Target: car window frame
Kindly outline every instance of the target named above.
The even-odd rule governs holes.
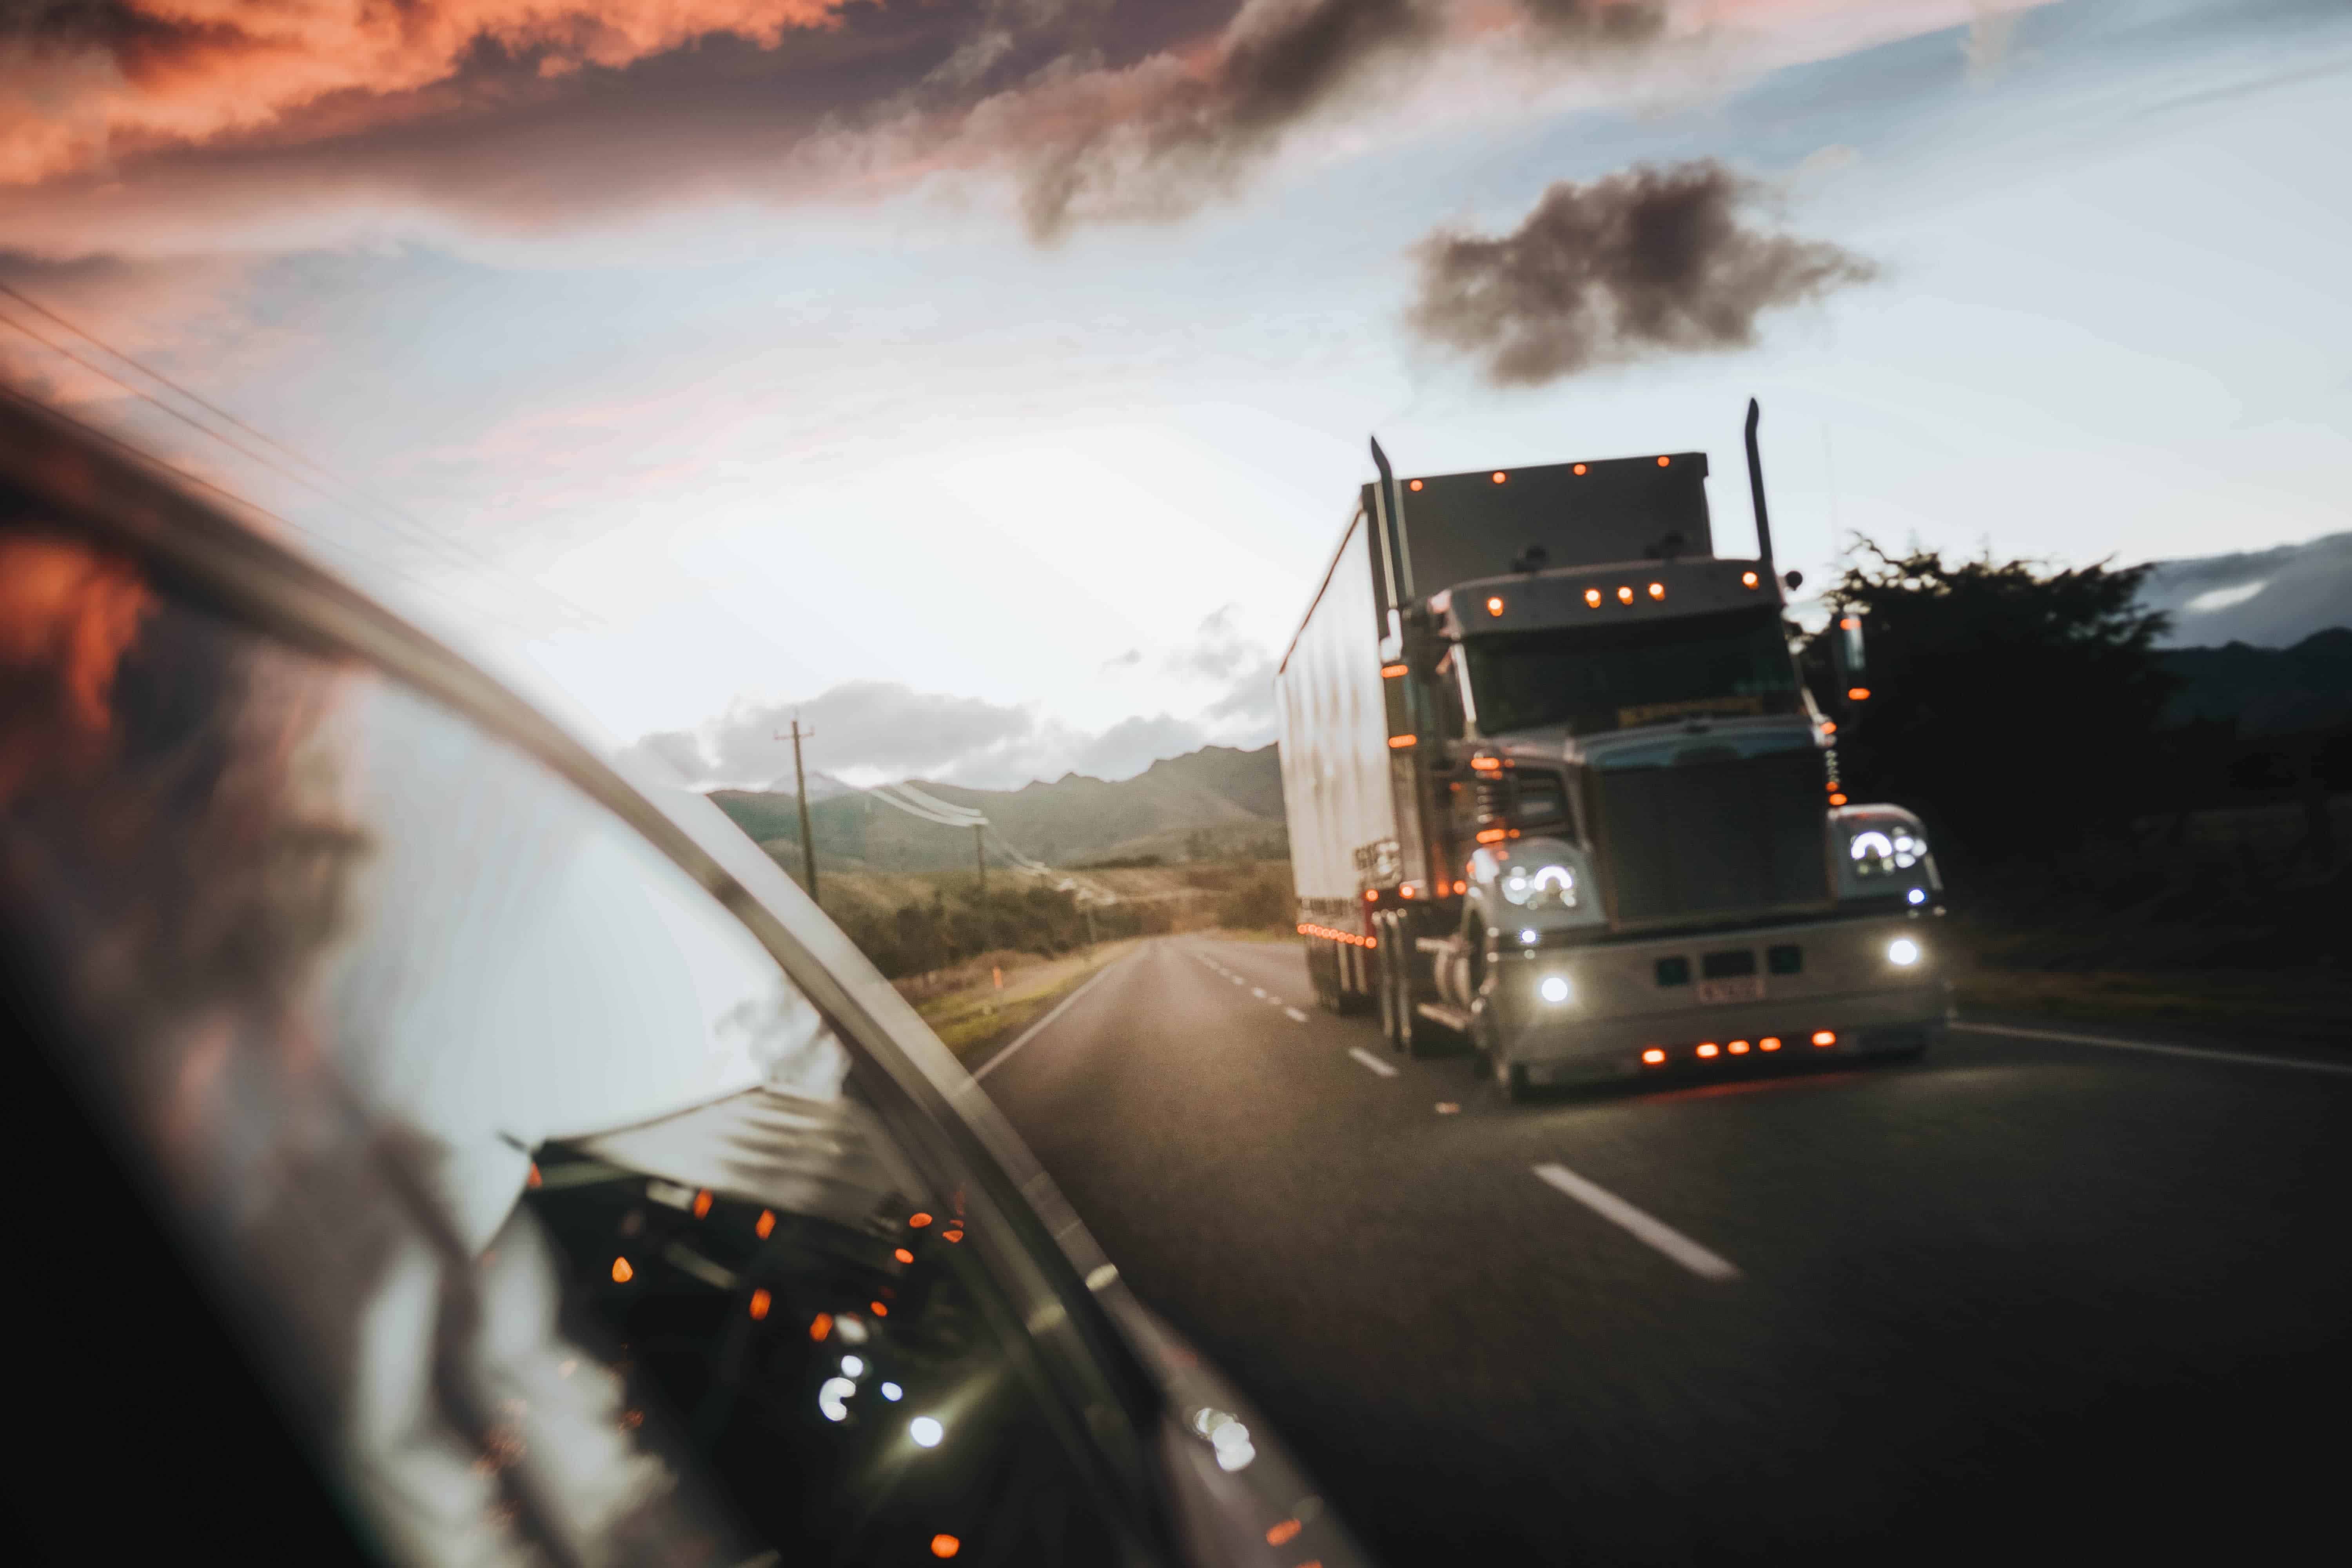
[[[1152,1435],[1168,1415],[1164,1393],[1094,1292],[1123,1286],[1091,1236],[983,1091],[891,984],[776,865],[708,802],[675,782],[636,775],[446,646],[245,518],[189,493],[195,483],[104,433],[0,385],[0,478],[49,510],[41,521],[130,556],[164,590],[288,646],[393,679],[531,759],[606,811],[703,889],[755,939],[831,1027],[850,1056],[850,1076],[918,1172],[941,1193],[962,1193],[969,1229],[1017,1320],[1004,1326],[1007,1351],[1044,1377],[1045,1412],[1124,1532],[1150,1556],[1173,1556],[1177,1536]]]

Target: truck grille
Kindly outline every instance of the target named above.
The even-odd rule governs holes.
[[[1825,771],[1821,753],[1809,748],[1758,757],[1598,773],[1593,779],[1598,836],[1606,852],[1615,921],[1643,923],[1826,902],[1830,896],[1825,852]]]

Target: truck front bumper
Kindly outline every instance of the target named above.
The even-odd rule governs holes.
[[[1531,1082],[1558,1083],[1766,1060],[1913,1054],[1937,1041],[1951,1016],[1950,988],[1938,959],[1938,922],[1905,913],[1542,951],[1498,963],[1482,994],[1482,1042],[1505,1063],[1523,1067]],[[1750,953],[1755,973],[1706,985],[1710,1000],[1700,1000],[1706,960]],[[1794,973],[1771,973],[1769,954],[1794,949],[1801,954]],[[1906,939],[1918,951],[1910,965],[1894,963],[1888,950]],[[1566,981],[1564,1000],[1545,1000],[1547,981]],[[1688,980],[1661,984],[1661,973],[1688,973]]]

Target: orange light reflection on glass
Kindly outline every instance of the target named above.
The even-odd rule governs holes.
[[[615,1283],[626,1283],[633,1278],[634,1270],[625,1257],[616,1257],[612,1266],[611,1277]]]
[[[1267,1529],[1265,1538],[1270,1545],[1282,1545],[1297,1536],[1303,1529],[1302,1522],[1294,1517],[1281,1521]]]
[[[1645,1064],[1654,1066],[1664,1064],[1666,1059],[1666,1053],[1661,1048],[1653,1047],[1643,1050],[1641,1058]]]
[[[708,1216],[713,1203],[713,1194],[706,1189],[697,1193],[693,1205],[693,1212],[697,1218]]]
[[[934,1556],[944,1559],[953,1557],[960,1552],[961,1544],[959,1538],[950,1534],[941,1533],[934,1535],[930,1542],[930,1551]]]
[[[756,1289],[751,1295],[749,1305],[750,1316],[755,1320],[763,1320],[768,1315],[772,1302],[771,1293],[766,1289]]]
[[[1815,1047],[1825,1047],[1832,1046],[1837,1042],[1834,1031],[1822,1030],[1814,1033],[1811,1037],[1811,1042]]]
[[[1778,1037],[1765,1037],[1759,1042],[1759,1049],[1766,1052],[1779,1051],[1783,1044]]]
[[[834,1325],[834,1319],[830,1313],[819,1312],[811,1321],[809,1334],[813,1342],[822,1342],[829,1336]]]
[[[772,1211],[763,1209],[755,1225],[755,1233],[762,1240],[772,1234],[775,1224],[775,1217]]]
[[[1700,1044],[1696,1048],[1696,1054],[1702,1058],[1712,1058],[1719,1054],[1719,1047],[1713,1042]]]
[[[914,1260],[914,1256],[909,1249],[901,1247],[894,1249],[894,1258],[902,1264],[911,1264]]]

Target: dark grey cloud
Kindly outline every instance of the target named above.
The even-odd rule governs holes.
[[[1218,685],[1224,689],[1203,711],[1206,718],[1265,726],[1273,719],[1272,684],[1276,664],[1270,651],[1244,634],[1234,621],[1239,605],[1228,604],[1203,618],[1192,642],[1167,657],[1166,667],[1173,673]]]
[[[1549,187],[1517,229],[1496,238],[1441,228],[1416,247],[1420,289],[1406,321],[1426,342],[1469,357],[1496,384],[1538,384],[1592,368],[1669,353],[1740,348],[1754,342],[1758,317],[1768,309],[1797,303],[1874,276],[1874,264],[1832,244],[1765,232],[1743,221],[1763,193],[1760,184],[1714,161],[1662,168],[1638,167],[1587,184],[1558,183]]]

